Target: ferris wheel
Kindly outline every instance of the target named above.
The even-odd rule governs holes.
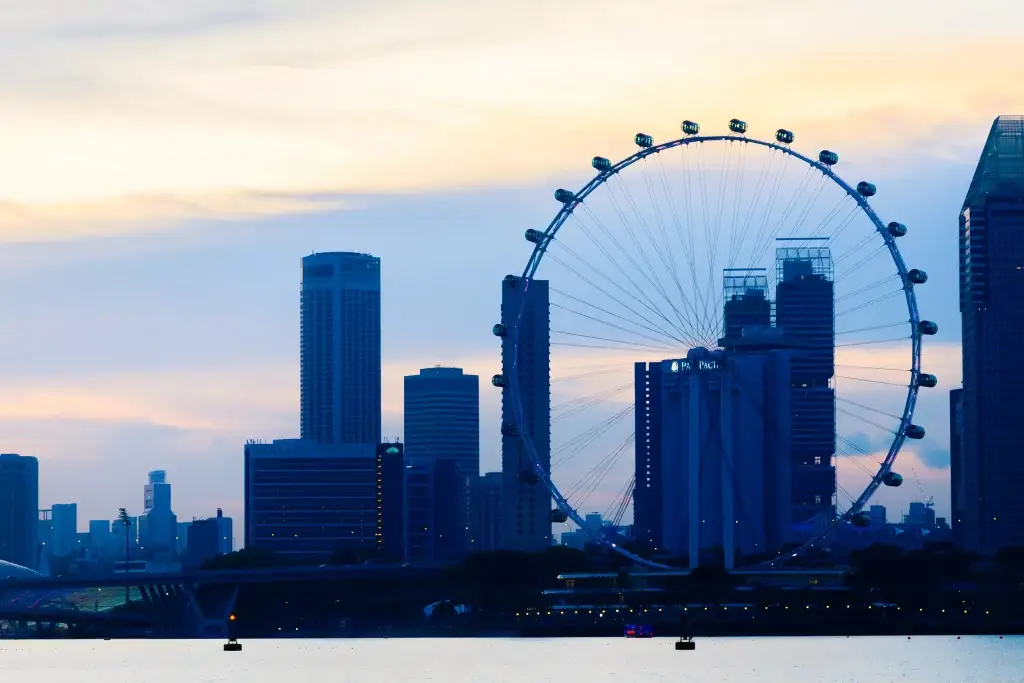
[[[906,441],[923,439],[926,430],[912,422],[919,389],[935,387],[938,379],[921,368],[922,339],[937,333],[937,324],[920,318],[914,289],[928,280],[925,271],[907,267],[897,245],[907,226],[881,220],[869,203],[877,188],[865,181],[851,185],[836,173],[840,155],[826,149],[810,157],[795,150],[793,132],[778,129],[771,141],[750,137],[746,122],[733,118],[724,134],[704,135],[695,121],[681,123],[682,137],[659,144],[645,133],[635,135],[636,152],[619,161],[593,157],[594,176],[577,190],[557,189],[558,211],[546,228],[525,231],[533,250],[521,275],[507,275],[505,285],[521,289],[516,313],[493,330],[511,350],[511,362],[493,380],[513,407],[511,424],[502,424],[503,438],[515,439],[525,457],[521,482],[546,488],[554,503],[552,524],[573,524],[594,541],[646,566],[664,566],[675,557],[687,556],[692,568],[709,547],[724,549],[727,567],[775,564],[821,545],[839,526],[870,527],[866,504],[879,488],[903,484],[894,464]],[[550,350],[550,422],[536,411],[536,382],[523,383],[522,373],[544,360]],[[549,325],[548,349],[537,349],[537,306]]]

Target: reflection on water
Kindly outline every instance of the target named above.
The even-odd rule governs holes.
[[[984,637],[858,638],[748,638],[698,640],[696,652],[675,652],[672,639],[463,639],[247,641],[241,653],[224,653],[218,641],[6,641],[0,647],[0,680],[27,683],[301,683],[308,681],[339,683],[570,683],[690,681],[705,683],[1020,683],[1024,670],[1024,637]]]

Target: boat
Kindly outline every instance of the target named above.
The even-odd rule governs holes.
[[[624,628],[624,636],[627,638],[653,638],[654,636],[653,630],[649,625],[639,624],[627,624]]]

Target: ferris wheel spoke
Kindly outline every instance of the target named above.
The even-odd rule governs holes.
[[[835,348],[875,345],[907,341],[908,337],[894,337],[892,338],[852,342],[848,342],[841,344],[837,344]]]
[[[613,415],[608,419],[580,433],[552,449],[552,455],[559,455],[558,459],[553,461],[551,467],[552,471],[562,467],[612,429],[625,418],[634,412],[634,406],[628,406]]]
[[[696,319],[696,312],[689,298],[686,294],[683,286],[676,259],[662,213],[653,182],[647,173],[644,173],[644,179],[655,214],[656,220],[662,240],[663,251],[658,252],[664,255],[663,261],[666,270],[671,277],[679,296],[683,309],[688,315],[692,313]],[[660,162],[660,155],[655,155],[663,178],[664,172]],[[647,158],[644,158],[644,165],[653,165],[647,163]],[[671,199],[667,197],[668,205],[671,206]],[[691,320],[690,324],[691,330],[694,323]]]
[[[871,306],[891,298],[897,297],[903,295],[903,290],[899,289],[880,295],[869,301],[854,305],[835,314],[836,319]]]
[[[551,407],[551,418],[552,422],[572,416],[590,408],[600,405],[632,388],[632,383],[627,383],[611,389],[601,391],[591,395],[578,398]]]
[[[647,279],[656,292],[661,296],[679,321],[681,329],[689,327],[681,312],[660,282],[655,266],[640,243],[625,214],[621,209],[615,197],[615,192],[609,184],[609,196],[625,226],[632,242],[638,251],[640,257],[647,266]],[[651,229],[641,213],[626,184],[618,174],[615,179],[621,192],[641,227],[647,239],[666,271],[671,275],[673,268],[671,262],[659,245]],[[647,180],[645,173],[643,178]],[[675,284],[679,285],[678,279]],[[683,292],[680,285],[679,290]]]
[[[874,421],[863,416],[843,408],[836,407],[836,411],[854,419],[858,421],[859,423],[871,426],[885,433],[895,435],[896,433],[893,429],[881,425]]]
[[[864,286],[853,291],[842,295],[835,298],[835,303],[837,304],[865,293],[893,283],[900,280],[899,274],[895,274],[873,283]]]
[[[808,167],[803,179],[789,200],[785,205],[776,222],[764,241],[760,246],[759,250],[755,251],[754,258],[755,262],[760,261],[765,255],[771,244],[775,239],[802,195],[803,195],[813,176],[813,167]],[[766,215],[766,219],[771,218]]]
[[[886,247],[883,245],[870,250],[868,254],[848,268],[837,275],[837,280],[842,280],[849,276],[865,265],[869,263],[879,256],[885,253]]]
[[[676,235],[685,258],[691,278],[691,283],[693,288],[692,297],[687,297],[681,290],[681,278],[678,273],[678,266],[673,258],[677,284],[680,288],[680,294],[693,317],[693,325],[696,329],[699,316],[697,309],[697,300],[699,293],[699,288],[697,282],[697,268],[693,251],[692,232],[689,240],[684,239],[683,226],[676,205],[673,191],[663,164],[661,160],[661,155],[657,154],[656,158],[663,191],[666,197],[666,202],[670,209]],[[670,254],[674,252],[670,249]],[[702,332],[698,329],[698,334]]]
[[[565,495],[567,499],[573,499],[573,507],[577,509],[583,506],[589,496],[600,484],[607,475],[615,466],[622,454],[635,442],[635,432],[633,432],[585,474]]]
[[[663,339],[640,333],[593,316],[588,315],[566,306],[551,302],[550,307],[564,311],[569,314],[590,320],[611,328],[633,334],[644,339],[664,344],[665,342]]]
[[[896,415],[846,398],[841,397],[837,397],[836,401],[855,407],[898,421],[902,419],[902,415]]]
[[[665,322],[669,327],[684,337],[693,336],[685,324],[678,325],[667,316],[654,302],[645,289],[640,286],[629,273],[627,269],[615,258],[614,254],[583,225],[582,221],[574,212],[573,217],[579,224],[584,235],[603,253],[610,263],[634,289],[636,293],[631,293],[621,285],[598,269],[590,267],[605,280],[612,284],[630,298],[639,296],[638,302]],[[588,215],[603,234],[608,237],[617,252],[625,257],[637,272],[657,291],[658,285],[636,261],[625,247],[619,242],[605,225],[585,204],[581,204]],[[561,242],[555,241],[563,248],[568,250],[568,246]],[[578,260],[582,258],[577,255]]]
[[[867,378],[855,377],[847,375],[836,375],[835,378],[838,379],[855,381],[867,383],[897,387],[906,389],[909,385],[909,382],[900,383],[896,382],[872,379]]]
[[[672,331],[672,334],[659,326],[607,291],[554,254],[549,253],[548,258],[560,265],[602,295],[649,325],[649,327],[635,321],[629,321],[636,325],[655,330],[660,334],[684,344],[687,336],[683,331],[677,329],[675,325],[655,307],[642,299],[635,299],[642,307],[646,308],[656,315],[661,317]],[[636,297],[616,282],[577,255],[577,259],[591,270],[617,288],[621,290],[626,297],[631,298]],[[607,310],[594,304],[590,304],[581,298],[563,294],[573,300],[603,312]],[[615,317],[626,321],[623,316],[608,312]],[[567,253],[575,254],[570,249]]]
[[[730,247],[731,260],[727,266],[731,268],[736,267],[741,263],[736,259],[742,258],[746,244],[746,238],[749,233],[751,226],[773,166],[779,155],[775,149],[771,149],[759,175],[751,204],[747,211],[746,216],[738,231],[736,242]]]
[[[669,352],[676,350],[672,347],[668,346],[659,346],[634,342],[630,340],[596,336],[553,329],[549,331],[553,335],[557,334],[576,339],[616,344],[628,349],[648,349]]]
[[[892,329],[908,325],[908,321],[904,320],[899,322],[872,326],[834,332],[836,336],[864,333],[865,332]]]

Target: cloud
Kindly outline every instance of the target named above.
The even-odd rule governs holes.
[[[714,131],[738,113],[749,120],[756,135],[783,125],[797,131],[801,147],[837,146],[848,159],[885,159],[904,166],[918,153],[961,160],[976,147],[994,111],[1024,106],[1024,100],[1004,83],[1019,81],[1024,57],[1019,41],[986,32],[962,16],[930,7],[935,23],[925,27],[903,11],[876,3],[873,38],[835,32],[852,10],[788,5],[768,11],[740,3],[733,10],[651,0],[630,6],[563,4],[557,10],[532,1],[512,9],[448,0],[427,6],[405,3],[229,4],[215,11],[195,3],[176,3],[149,14],[116,11],[106,2],[90,10],[21,13],[0,36],[20,56],[17,69],[0,70],[5,123],[0,142],[18,164],[0,172],[0,200],[31,216],[58,215],[45,226],[49,236],[104,230],[110,211],[158,221],[195,216],[196,198],[241,194],[300,196],[415,191],[532,183],[584,169],[595,152],[615,157],[629,152],[631,135],[640,126],[660,139],[678,134],[678,119],[689,115]],[[688,40],[680,42],[672,33],[621,31],[639,18],[643,25],[689,25]],[[262,203],[260,211],[289,212],[290,202]],[[32,226],[3,234],[20,240],[40,229]],[[560,17],[574,15],[572,32],[561,30]]]

